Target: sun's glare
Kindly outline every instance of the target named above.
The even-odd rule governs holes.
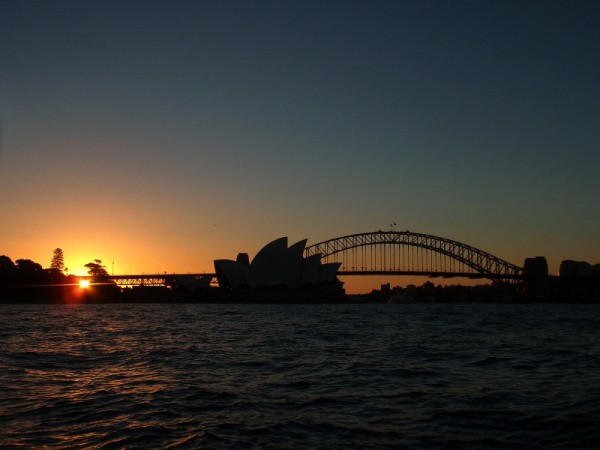
[[[90,286],[90,282],[87,280],[82,280],[79,282],[79,286],[82,288],[88,288]]]

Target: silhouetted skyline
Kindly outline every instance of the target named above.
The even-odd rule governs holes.
[[[238,251],[256,252],[264,242],[285,234],[292,241],[309,238],[309,244],[344,235],[383,229],[395,221],[398,227],[466,242],[516,264],[536,255],[545,255],[554,274],[563,259],[600,262],[599,214],[596,197],[600,187],[599,62],[596,46],[600,39],[600,6],[594,1],[498,2],[249,2],[235,1],[21,2],[1,1],[0,24],[4,37],[0,46],[0,157],[1,253],[49,264],[52,250],[61,247],[71,273],[85,273],[84,264],[95,258],[112,262],[116,273],[210,272],[214,258],[233,258]]]

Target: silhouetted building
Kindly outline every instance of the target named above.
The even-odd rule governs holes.
[[[526,258],[524,262],[524,274],[526,282],[525,293],[529,298],[543,299],[547,298],[549,290],[549,282],[548,265],[545,257],[538,256],[533,258]]]
[[[559,301],[578,302],[600,302],[600,264],[593,264],[583,261],[565,260],[561,262],[559,276],[556,281],[555,294],[555,300]]]
[[[284,287],[293,289],[310,286],[316,286],[337,281],[336,275],[341,263],[321,263],[321,255],[317,254],[304,258],[303,255],[307,240],[299,241],[288,248],[288,242],[287,237],[282,237],[271,242],[261,249],[250,263],[247,253],[238,254],[236,261],[222,259],[214,261],[216,275],[220,286],[234,289],[245,288],[253,289],[259,287]]]
[[[566,260],[562,261],[560,266],[559,273],[561,277],[576,278],[591,278],[593,273],[593,267],[589,263],[581,261]]]

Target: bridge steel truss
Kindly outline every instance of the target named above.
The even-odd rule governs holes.
[[[328,240],[306,247],[305,256],[320,254],[323,262],[342,262],[339,275],[419,275],[453,277],[486,278],[496,281],[518,280],[523,278],[523,269],[484,251],[460,242],[436,236],[406,231],[380,231],[349,235]]]

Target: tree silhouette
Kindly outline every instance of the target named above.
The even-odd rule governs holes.
[[[16,268],[23,273],[33,274],[34,273],[40,273],[44,271],[41,265],[29,259],[16,259]]]
[[[64,263],[64,259],[63,250],[60,248],[56,248],[53,253],[53,255],[50,266],[51,269],[54,269],[62,273],[65,269]]]
[[[7,255],[2,255],[0,258],[0,284],[9,284],[13,279],[15,275],[16,267],[12,260]]]
[[[16,267],[16,281],[25,284],[31,284],[46,283],[46,273],[40,264],[33,261],[29,259],[17,259],[15,267]]]
[[[3,255],[1,256],[0,257],[0,271],[11,271],[15,269],[15,265],[9,256]]]
[[[102,264],[102,260],[97,259],[83,266],[88,269],[88,274],[93,277],[94,281],[98,282],[101,281],[107,281],[109,274],[106,269],[106,267]]]

